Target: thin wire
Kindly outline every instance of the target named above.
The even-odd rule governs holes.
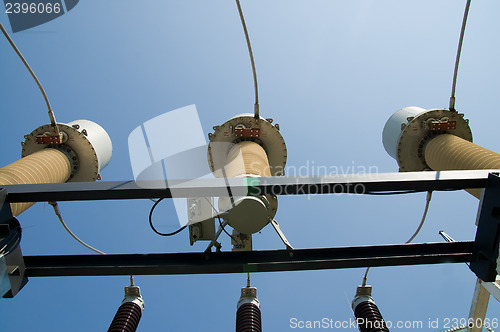
[[[63,226],[68,233],[77,241],[84,246],[93,251],[102,255],[106,255],[105,253],[89,245],[77,237],[69,228],[64,221],[61,215],[57,202],[48,202],[53,208],[55,213]]]
[[[252,68],[254,83],[255,96],[254,113],[254,117],[255,119],[259,119],[259,111],[258,90],[257,77],[254,59],[249,36],[244,17],[243,12],[241,8],[240,1],[236,0],[237,5],[240,18],[243,28],[248,48]]]
[[[11,228],[10,232],[17,232],[19,236],[12,236],[9,242],[5,243],[5,244],[0,250],[0,258],[6,256],[12,252],[15,248],[17,248],[20,243],[22,231],[21,233],[21,226],[17,227],[13,230]]]
[[[225,226],[222,224],[221,219],[219,213],[214,206],[210,200],[206,197],[204,197],[211,206],[216,215],[218,219],[219,224],[223,231],[236,243],[242,247],[243,247],[243,243],[238,241],[237,239],[233,237],[230,233],[226,231]]]
[[[421,190],[407,190],[405,191],[400,191],[382,192],[367,192],[363,194],[374,195],[393,195],[408,194],[422,192]]]
[[[59,131],[55,117],[54,112],[52,111],[50,103],[46,94],[40,82],[35,74],[13,41],[3,26],[0,21],[0,29],[25,66],[26,67],[38,86],[42,94],[48,109],[48,113],[50,120],[52,128],[56,136],[59,136]]]
[[[152,215],[156,206],[165,198],[161,198],[157,200],[152,207],[149,214],[149,223],[152,230],[159,235],[164,236],[171,236],[176,234],[180,232],[186,228],[188,226],[186,225],[175,231],[171,233],[162,233],[158,231],[157,231],[152,222]]]
[[[420,223],[417,228],[413,234],[404,244],[408,244],[413,241],[416,236],[417,236],[425,222],[429,207],[432,196],[432,191],[428,191],[427,193],[426,202],[423,214]],[[370,267],[367,267],[367,268],[364,275],[362,283],[362,286],[366,286],[367,278],[369,270],[370,272]]]
[[[455,108],[455,94],[457,79],[461,52],[466,25],[468,14],[470,6],[471,0],[467,0],[467,1],[464,13],[459,41],[456,58],[453,78],[452,89],[450,100],[449,109],[452,111],[456,111]]]

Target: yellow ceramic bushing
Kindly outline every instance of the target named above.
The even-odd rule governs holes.
[[[442,134],[430,140],[425,147],[425,160],[427,164],[431,169],[436,171],[449,170],[467,170],[490,169],[500,169],[500,154],[491,151],[454,135],[448,134]],[[468,192],[480,199],[481,189],[469,189]]]
[[[71,164],[67,156],[61,151],[51,148],[47,148],[27,156],[15,162],[0,169],[0,185],[34,184],[49,183],[62,183],[67,181],[71,173]],[[13,216],[16,217],[35,203],[12,203],[11,206]]]

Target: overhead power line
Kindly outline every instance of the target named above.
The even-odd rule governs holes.
[[[462,47],[465,31],[471,0],[467,0],[463,18],[459,41],[456,58],[452,85],[452,90],[450,99],[449,108],[451,111],[455,111],[455,94],[459,64]]]
[[[237,5],[240,18],[243,28],[248,48],[251,63],[253,75],[254,83],[255,96],[254,113],[254,118],[257,119],[259,118],[259,110],[258,89],[257,76],[253,54],[250,40],[243,13],[240,2],[239,0],[235,0]]]
[[[35,81],[40,90],[42,94],[48,109],[49,119],[50,117],[51,126],[56,136],[59,136],[59,131],[55,117],[55,115],[52,109],[46,93],[37,77],[31,68],[28,63],[19,50],[5,29],[0,22],[0,29],[8,41],[23,63]]]

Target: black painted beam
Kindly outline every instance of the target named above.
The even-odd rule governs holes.
[[[155,275],[265,272],[309,270],[351,268],[374,266],[387,266],[469,262],[472,256],[473,242],[454,242],[450,243],[433,243],[330,248],[237,252],[183,253],[153,254],[84,255],[46,256],[24,256],[26,268],[26,274],[30,277],[55,276],[93,276],[116,275]]]
[[[228,195],[227,186],[231,187],[232,192],[243,192],[252,195],[266,194],[271,195],[348,194],[367,194],[400,191],[457,190],[471,188],[485,188],[490,170],[475,170],[473,171],[415,172],[393,173],[363,174],[307,177],[273,177],[251,178],[211,179],[180,180],[164,182],[160,181],[139,184],[133,181],[121,181],[76,183],[15,185],[1,186],[7,190],[7,202],[32,202],[55,201],[130,199],[185,197],[219,197]]]

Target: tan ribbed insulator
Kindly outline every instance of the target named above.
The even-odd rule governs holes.
[[[265,150],[257,143],[248,141],[244,141],[236,144],[229,152],[227,157],[227,161],[225,169],[227,178],[245,175],[250,175],[266,177],[271,176],[269,162]]]
[[[500,169],[500,154],[491,151],[454,135],[448,134],[442,134],[429,141],[425,148],[425,160],[427,164],[431,169],[436,171],[449,170],[467,170],[490,169]],[[480,198],[481,189],[468,189],[467,191],[476,197]]]
[[[49,183],[62,183],[67,181],[71,173],[71,165],[69,159],[63,152],[51,148],[47,148],[27,156],[15,162],[0,169],[0,185],[32,184]],[[13,216],[16,217],[35,203],[12,203],[11,206]]]

